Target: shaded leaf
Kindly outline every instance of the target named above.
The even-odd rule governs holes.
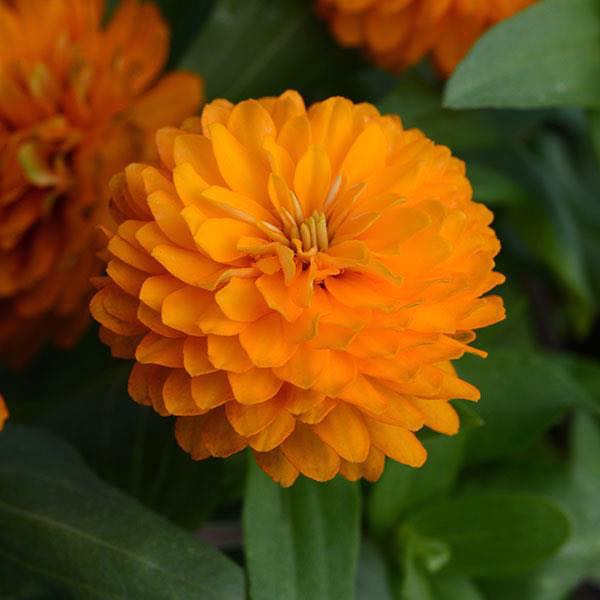
[[[243,572],[224,555],[144,508],[135,501],[101,481],[87,468],[73,449],[59,439],[45,432],[11,424],[0,438],[0,553],[3,559],[37,577],[41,577],[74,593],[77,598],[126,598],[169,599],[198,597],[207,598],[244,598]]]
[[[279,0],[275,2],[260,0],[218,0],[203,29],[180,61],[178,67],[196,71],[206,79],[208,98],[223,97],[233,101],[245,98],[277,94],[288,88],[297,89],[313,97],[351,92],[359,79],[346,77],[348,69],[357,65],[355,53],[342,50],[332,40],[324,25],[313,13],[312,3],[304,0]]]

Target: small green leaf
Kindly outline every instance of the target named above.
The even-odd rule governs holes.
[[[451,554],[450,566],[464,574],[475,576],[507,575],[526,571],[556,552],[569,536],[569,522],[558,506],[541,497],[507,492],[491,492],[487,493],[471,493],[449,499],[442,503],[426,507],[409,519],[405,527],[414,530],[419,537],[438,539],[449,546]]]
[[[536,4],[493,28],[482,37],[455,71],[446,88],[445,105],[454,108],[508,107],[520,108],[562,106],[600,106],[600,6],[597,0],[546,0]]]
[[[251,600],[271,600],[275,598],[290,600],[351,600],[354,596],[360,532],[360,505],[357,485],[339,478],[327,483],[320,483],[302,478],[289,489],[284,490],[270,480],[253,461],[249,461],[248,480],[243,515],[246,560],[249,579]]]
[[[0,558],[18,568],[71,592],[79,599],[95,598],[106,599],[136,598],[173,600],[194,598],[239,599],[245,597],[242,570],[216,550],[146,509],[129,497],[105,484],[89,470],[71,447],[49,433],[10,423],[0,437]]]

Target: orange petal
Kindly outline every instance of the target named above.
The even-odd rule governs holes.
[[[340,352],[331,350],[327,359],[322,366],[321,371],[314,384],[314,388],[318,391],[333,397],[338,396],[344,388],[350,386],[355,380],[357,376],[357,371],[356,364],[353,358],[344,352]]]
[[[209,457],[211,454],[202,440],[202,430],[206,417],[202,416],[196,417],[178,417],[175,426],[175,436],[178,443],[182,449],[189,453],[194,460],[202,460]]]
[[[221,263],[231,263],[244,256],[244,252],[239,251],[237,246],[239,239],[246,236],[253,236],[260,235],[260,231],[252,225],[241,221],[229,218],[211,218],[204,221],[200,226],[194,237],[196,244],[210,256],[214,260]]]
[[[352,104],[349,100],[338,97],[333,97],[312,106],[309,112],[309,116],[313,135],[313,141],[323,147],[326,151],[330,160],[333,172],[337,173],[338,169],[352,142],[354,134],[354,128],[352,110]]]
[[[284,278],[281,273],[276,273],[272,275],[262,274],[256,281],[256,286],[261,293],[265,301],[270,308],[279,312],[287,321],[295,321],[302,313],[302,309],[293,302],[290,296],[289,290],[285,284]]]
[[[348,152],[342,166],[341,171],[345,176],[349,186],[368,181],[370,177],[385,165],[388,147],[387,140],[380,126],[376,123],[370,123],[355,140]]]
[[[411,402],[426,416],[425,425],[436,431],[449,435],[453,435],[457,433],[459,429],[459,417],[456,411],[447,400],[411,398]]]
[[[311,145],[297,164],[294,176],[294,189],[303,207],[305,217],[311,216],[313,212],[322,210],[323,204],[331,186],[331,168],[328,157],[325,151],[321,146]]]
[[[155,275],[157,276],[148,277],[144,282],[140,290],[139,297],[141,301],[156,311],[161,311],[162,305],[165,298],[173,292],[184,287],[184,283],[170,275]]]
[[[226,315],[230,318],[238,321],[249,322],[255,321],[269,312],[269,308],[265,302],[263,297],[256,287],[255,280],[233,277],[230,281],[215,294],[215,299],[218,304]]]
[[[419,467],[423,465],[427,457],[427,452],[418,439],[413,433],[401,427],[397,427],[378,422],[367,417],[365,420],[371,439],[371,443],[386,455],[401,463],[415,467]]]
[[[259,367],[275,367],[283,365],[293,355],[297,346],[284,340],[280,315],[270,313],[250,325],[240,333],[240,342],[254,364]]]
[[[243,404],[257,404],[265,401],[273,397],[280,389],[283,382],[273,374],[272,369],[264,369],[254,368],[242,373],[235,373],[231,372],[227,374],[234,395],[237,401]]]
[[[272,137],[276,135],[276,129],[270,114],[255,100],[250,99],[239,103],[235,106],[230,115],[227,124],[229,130],[246,148],[255,153],[261,151],[265,137]]]
[[[329,350],[316,350],[312,349],[306,345],[301,345],[293,356],[283,365],[273,370],[277,377],[291,383],[299,388],[308,389],[312,387],[329,359]]]
[[[198,376],[192,377],[191,390],[194,401],[199,408],[207,410],[220,406],[233,398],[233,395],[226,375],[222,372],[215,372],[213,373],[205,374]]]
[[[339,469],[340,459],[336,452],[326,444],[315,434],[310,426],[301,423],[297,423],[293,433],[283,442],[281,448],[286,458],[302,473],[308,477],[320,481],[326,481],[335,477]]]
[[[295,415],[298,415],[306,412],[325,399],[325,395],[312,389],[302,389],[294,386],[286,385],[286,391],[284,403],[286,410]]]
[[[248,439],[250,446],[255,450],[262,452],[268,452],[279,446],[293,432],[296,425],[296,420],[288,413],[282,410],[270,424],[257,434]]]
[[[197,376],[213,372],[217,370],[209,360],[207,348],[207,341],[206,337],[186,337],[183,348],[184,364],[185,370],[192,376]]]
[[[252,451],[257,463],[265,473],[284,488],[289,487],[295,482],[299,474],[298,470],[289,462],[278,448],[268,452],[264,452]]]
[[[357,463],[365,461],[368,455],[370,447],[370,437],[364,421],[359,412],[344,403],[339,403],[323,420],[313,426],[313,430],[324,442],[330,446],[343,458],[351,462]]]
[[[258,433],[273,422],[277,416],[281,412],[280,403],[276,398],[259,404],[249,405],[244,405],[235,401],[227,403],[225,407],[227,417],[235,430],[241,435],[245,437],[249,437]]]
[[[198,336],[202,333],[197,323],[212,301],[211,293],[195,287],[186,286],[171,293],[163,300],[161,313],[163,322],[170,327],[188,334]]]
[[[164,403],[167,410],[171,415],[186,416],[190,416],[202,414],[204,410],[198,408],[192,396],[191,389],[191,380],[188,374],[183,370],[177,369],[172,371],[166,380],[162,390]]]
[[[213,123],[210,127],[210,137],[212,142],[214,154],[221,174],[231,189],[259,201],[266,199],[267,191],[267,172],[263,164],[256,155],[246,148],[220,123]]]
[[[246,440],[236,432],[231,426],[226,416],[223,407],[209,412],[202,426],[202,440],[212,456],[221,457],[226,457],[236,453],[248,446]]]
[[[165,245],[158,245],[152,252],[152,256],[171,274],[182,281],[190,285],[202,287],[209,287],[217,274],[222,270],[222,266],[208,258],[204,257],[198,252],[194,252],[173,246]]]
[[[206,337],[208,344],[207,348],[209,361],[215,368],[228,371],[240,373],[247,371],[253,368],[253,364],[246,353],[241,346],[237,336],[222,336],[210,335]]]
[[[169,367],[179,368],[183,368],[183,339],[179,338],[175,339],[171,338],[165,338],[153,332],[150,332],[144,336],[138,345],[136,351],[136,360],[143,364],[151,363]]]

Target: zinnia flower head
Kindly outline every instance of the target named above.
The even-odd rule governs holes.
[[[0,431],[3,431],[2,430],[7,419],[8,419],[9,413],[4,400],[3,396],[0,393]]]
[[[220,99],[204,107],[201,119],[188,120],[181,129],[165,128],[156,135],[162,167],[133,164],[112,181],[115,218],[121,224],[107,246],[112,257],[90,308],[115,356],[136,358],[129,382],[129,392],[138,403],[150,405],[161,415],[176,415],[176,440],[195,459],[228,456],[250,446],[259,465],[281,485],[291,485],[300,473],[317,480],[331,480],[338,472],[348,479],[378,479],[386,456],[411,466],[423,465],[427,454],[414,433],[424,426],[452,435],[460,425],[449,398],[478,399],[478,390],[458,378],[449,362],[468,351],[476,329],[503,319],[503,305],[497,296],[481,297],[504,279],[492,270],[499,243],[489,225],[493,216],[487,208],[472,201],[464,164],[416,130],[405,130],[397,116],[381,116],[374,106],[334,97],[306,108],[296,91],[233,105]]]
[[[87,306],[90,295],[89,276],[101,272],[93,241],[94,228],[106,218],[108,195],[105,191],[110,177],[134,160],[153,160],[155,152],[149,141],[156,128],[180,122],[199,106],[201,84],[196,76],[180,73],[156,79],[168,56],[169,32],[154,3],[124,0],[107,26],[102,26],[104,0],[0,0],[0,349],[5,358],[32,352],[46,335],[65,345],[75,340],[87,322]]]
[[[534,3],[537,0],[317,0],[317,11],[328,20],[335,38],[343,46],[364,48],[377,64],[392,71],[400,71],[419,62],[428,54],[442,76],[448,76],[482,34],[490,27]]]

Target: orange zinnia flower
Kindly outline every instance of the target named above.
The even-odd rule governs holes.
[[[7,419],[8,419],[9,413],[5,403],[3,397],[0,393],[0,431],[3,431],[2,430]]]
[[[102,27],[104,0],[0,0],[0,353],[11,360],[31,352],[47,337],[54,337],[57,343],[67,345],[76,339],[88,320],[89,277],[101,269],[92,240],[96,225],[104,220],[108,198],[105,192],[109,178],[133,160],[153,160],[155,154],[149,141],[156,127],[179,123],[200,105],[200,82],[195,76],[179,73],[156,80],[168,54],[169,30],[153,4],[129,0],[122,2],[108,26]]]
[[[436,67],[443,76],[448,76],[480,36],[490,27],[534,3],[537,0],[317,0],[318,12],[329,21],[334,35],[342,46],[364,48],[377,64],[393,71],[400,71],[419,62],[426,55],[430,55]]]
[[[299,474],[325,481],[339,473],[348,478],[378,479],[386,456],[419,467],[427,454],[413,432],[425,425],[450,435],[458,430],[458,417],[448,400],[454,398],[478,399],[478,391],[457,377],[449,361],[470,350],[474,329],[503,319],[501,298],[481,296],[504,279],[492,270],[499,243],[489,224],[493,216],[485,206],[473,202],[464,164],[416,130],[405,130],[397,116],[381,116],[375,107],[335,97],[306,108],[298,93],[289,91],[278,97],[232,103],[219,99],[205,106],[202,117],[158,132],[157,141],[162,168],[134,163],[112,181],[115,218],[120,224],[108,247],[112,257],[90,309],[102,326],[101,335],[118,357],[136,357],[129,383],[131,397],[165,415],[177,415],[177,442],[196,459],[228,456],[250,446],[259,465],[281,485],[291,485]]]

